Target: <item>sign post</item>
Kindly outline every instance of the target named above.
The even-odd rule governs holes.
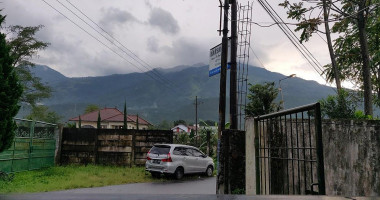
[[[220,73],[221,69],[221,64],[222,44],[220,44],[210,49],[209,62],[209,77]],[[230,54],[227,54],[227,69],[231,69],[230,68],[231,57]],[[229,39],[228,44],[228,52],[230,52],[231,46],[231,42]]]

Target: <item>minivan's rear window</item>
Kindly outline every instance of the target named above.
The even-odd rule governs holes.
[[[154,145],[150,151],[150,153],[157,154],[168,154],[170,150],[170,146],[160,145],[156,145],[155,147]]]

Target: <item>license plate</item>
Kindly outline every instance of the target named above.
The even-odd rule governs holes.
[[[160,160],[153,160],[153,163],[156,164],[160,164]]]

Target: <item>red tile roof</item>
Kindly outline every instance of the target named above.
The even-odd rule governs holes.
[[[101,121],[108,122],[123,122],[124,120],[124,114],[116,108],[103,108],[103,109],[80,115],[82,121],[87,121],[96,122],[98,118],[98,113],[100,112]],[[127,115],[127,122],[136,122],[137,120],[137,115]],[[139,124],[146,125],[153,125],[140,117],[139,118]],[[79,117],[80,116],[69,119],[69,121],[79,121]]]

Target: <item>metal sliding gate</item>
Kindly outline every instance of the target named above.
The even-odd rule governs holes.
[[[262,116],[255,118],[256,131],[255,135],[256,165],[256,190],[257,194],[293,194],[301,195],[314,194],[325,195],[325,188],[322,135],[320,104],[318,103],[296,108]]]
[[[16,131],[14,140],[11,147],[0,154],[0,171],[8,173],[24,171],[38,169],[45,167],[54,166],[54,160],[56,145],[56,141],[55,134],[58,129],[57,128],[56,124],[49,123],[15,118],[15,121],[18,127]]]

